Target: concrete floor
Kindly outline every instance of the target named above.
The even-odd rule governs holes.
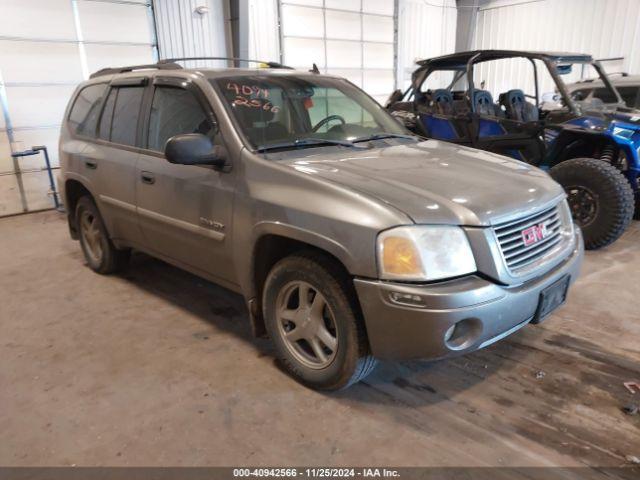
[[[640,319],[637,294],[640,278],[640,222],[636,222],[621,240],[607,250],[588,254],[582,276],[571,292],[568,304],[539,327],[527,327],[507,340],[469,356],[442,362],[384,363],[367,381],[339,394],[323,394],[308,390],[288,378],[273,362],[268,341],[252,339],[241,297],[148,257],[136,254],[131,270],[121,276],[98,276],[85,267],[78,244],[69,239],[62,215],[51,212],[0,219],[0,465],[296,465],[581,466],[620,466],[628,455],[640,456],[640,416],[626,416],[619,408],[634,401],[640,403],[640,394],[630,395],[622,382],[640,379]]]

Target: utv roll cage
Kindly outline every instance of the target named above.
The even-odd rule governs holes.
[[[473,66],[486,61],[514,58],[524,58],[529,59],[533,66],[535,87],[536,105],[540,105],[540,96],[538,66],[534,60],[540,60],[545,64],[566,106],[575,114],[579,114],[579,109],[557,71],[557,65],[577,63],[590,64],[594,67],[608,89],[614,92],[619,102],[623,101],[618,92],[610,82],[599,61],[593,59],[592,55],[561,52],[555,53],[506,50],[477,50],[451,54],[415,62],[420,66],[412,75],[411,85],[405,95],[413,88],[417,88],[432,71],[439,70],[457,70],[467,75],[468,87],[465,93],[465,99],[469,102],[471,111],[475,113],[476,107],[471,95],[475,88],[473,81]],[[462,73],[454,81],[462,77]]]

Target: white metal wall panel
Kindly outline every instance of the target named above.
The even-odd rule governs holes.
[[[74,19],[70,0],[2,0],[2,13],[0,17],[0,33],[3,37],[40,38],[64,40],[69,39],[74,30]]]
[[[346,77],[382,103],[394,88],[395,81],[394,62],[394,0],[282,0],[280,5],[281,17],[283,60],[285,64],[308,71],[314,62],[322,71]]]
[[[622,62],[604,62],[605,69],[610,72],[626,71],[633,74],[640,74],[640,0],[558,0],[518,1],[494,0],[482,2],[479,9],[473,49],[504,48],[523,50],[564,51],[592,54],[596,58],[625,57]],[[504,65],[489,70],[486,66],[481,74],[495,83],[497,78],[508,75],[515,75],[514,79],[526,88],[532,84],[530,72]],[[542,86],[543,92],[553,90],[553,84],[547,80]],[[566,78],[568,82],[574,79]]]
[[[149,45],[151,36],[150,25],[147,9],[144,4],[134,5],[127,3],[114,3],[102,1],[83,1],[78,3],[78,8],[84,41],[88,43],[95,42],[113,42]]]
[[[155,60],[149,46],[131,45],[87,44],[85,48],[87,59],[87,67],[89,72],[94,72],[103,68],[124,65],[136,65],[153,63]]]
[[[19,158],[17,171],[10,152],[27,149],[36,145],[46,145],[54,168],[58,163],[58,136],[63,113],[73,89],[90,73],[103,67],[152,62],[154,58],[153,27],[149,0],[0,0],[0,177],[0,215],[12,214],[51,206],[47,174],[43,170],[44,162],[41,155]]]
[[[455,52],[457,12],[455,0],[431,0],[427,2],[422,0],[401,0],[399,5],[398,46],[398,84],[400,88],[407,88],[410,82],[412,72],[416,69],[415,61]]]
[[[249,0],[248,11],[248,28],[249,26],[248,54],[249,58],[270,61],[280,61],[280,40],[279,29],[278,0]]]
[[[156,22],[158,47],[160,58],[193,57],[223,57],[228,56],[225,37],[223,0],[154,0],[154,9]],[[224,67],[228,63],[224,61],[198,61],[185,63],[185,67]],[[206,13],[198,13],[197,8],[207,8]]]

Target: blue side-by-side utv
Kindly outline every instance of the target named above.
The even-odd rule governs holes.
[[[586,248],[597,249],[610,244],[620,236],[631,222],[635,207],[640,215],[640,111],[625,108],[621,97],[606,75],[600,64],[589,55],[495,50],[465,52],[419,61],[410,86],[406,91],[396,90],[391,96],[386,107],[416,133],[425,137],[448,141],[506,155],[545,169],[565,188],[575,221],[583,228]],[[533,74],[528,93],[519,88],[490,93],[482,76],[489,75],[489,62],[510,60],[522,58]],[[610,105],[593,98],[586,101],[575,101],[568,91],[562,77],[577,72],[592,70],[616,101]],[[542,82],[555,83],[555,91],[544,94],[541,90]],[[504,85],[508,83],[494,74],[491,84]],[[521,71],[502,67],[501,72]]]

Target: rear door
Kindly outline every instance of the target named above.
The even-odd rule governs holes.
[[[235,174],[233,170],[226,171],[203,165],[196,166],[171,164],[165,159],[164,148],[167,141],[176,134],[199,133],[209,136],[217,146],[223,146],[223,140],[218,132],[215,115],[201,90],[188,79],[172,77],[157,77],[146,101],[146,121],[143,150],[138,161],[136,177],[138,217],[144,236],[145,245],[156,254],[212,276],[222,283],[237,283],[231,261],[230,238]]]
[[[112,238],[134,245],[139,244],[142,238],[135,209],[136,168],[141,134],[141,111],[143,97],[148,78],[144,77],[124,78],[113,81],[102,110],[97,129],[97,140],[86,149],[85,154],[91,161],[91,165],[87,164],[87,168],[94,170],[96,179],[95,185],[101,210]]]
[[[104,100],[109,90],[108,82],[89,85],[81,89],[75,97],[65,124],[66,132],[62,131],[60,147],[61,158],[66,159],[66,172],[82,181],[92,192],[96,191],[96,183],[98,175],[97,166],[94,157],[97,125]],[[73,215],[74,211],[69,213]]]

